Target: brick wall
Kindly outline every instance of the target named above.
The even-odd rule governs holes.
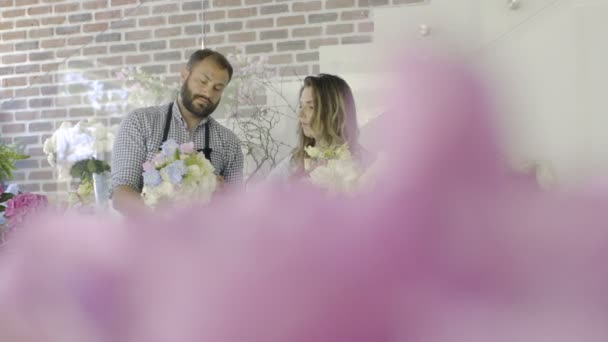
[[[319,72],[319,46],[371,42],[374,28],[373,7],[406,5],[424,0],[315,0],[309,1],[287,0],[88,0],[77,1],[57,0],[0,0],[0,138],[3,142],[20,144],[32,158],[19,163],[14,181],[27,190],[52,194],[62,190],[62,186],[53,180],[54,174],[42,151],[44,140],[64,121],[77,121],[87,117],[93,117],[108,124],[118,123],[127,110],[120,97],[110,95],[122,87],[113,75],[124,66],[137,66],[146,71],[166,77],[168,81],[176,81],[180,68],[191,52],[199,48],[202,44],[226,53],[241,51],[250,56],[269,56],[269,63],[277,68],[281,76],[305,75]]]

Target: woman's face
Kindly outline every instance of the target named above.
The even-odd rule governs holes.
[[[299,105],[299,117],[300,125],[305,136],[311,138],[316,139],[318,133],[313,130],[311,123],[315,111],[314,104],[314,98],[313,89],[310,87],[305,87],[301,94]]]

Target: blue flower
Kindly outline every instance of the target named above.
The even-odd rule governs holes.
[[[145,171],[143,174],[144,184],[150,186],[157,186],[161,184],[162,180],[159,171],[153,169],[151,170]]]
[[[187,173],[187,168],[183,161],[181,160],[177,160],[168,165],[165,169],[170,182],[174,184],[179,184],[182,180],[183,175]]]
[[[164,156],[172,158],[174,157],[176,150],[178,150],[179,146],[175,140],[173,139],[168,139],[168,140],[164,142],[161,146],[161,152]]]

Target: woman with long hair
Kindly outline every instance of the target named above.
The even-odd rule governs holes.
[[[359,133],[355,101],[350,87],[343,79],[337,76],[328,74],[306,77],[300,92],[298,115],[299,121],[297,146],[293,149],[289,157],[280,162],[270,175],[271,179],[291,180],[301,178],[307,174],[306,161],[309,157],[307,149],[313,147],[324,152],[329,149],[346,148],[355,160],[360,158],[361,148],[358,143]]]

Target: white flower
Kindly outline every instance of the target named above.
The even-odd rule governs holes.
[[[329,160],[326,165],[315,168],[310,174],[310,178],[312,183],[323,188],[325,188],[334,193],[349,193],[357,190],[358,181],[361,174],[357,165],[351,158],[347,160]]]

